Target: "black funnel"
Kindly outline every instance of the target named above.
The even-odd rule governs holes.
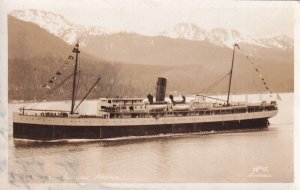
[[[156,94],[156,101],[165,101],[166,88],[167,80],[166,78],[160,77],[159,77],[157,81]]]

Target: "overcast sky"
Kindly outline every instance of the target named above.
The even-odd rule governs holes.
[[[75,23],[87,25],[97,25],[115,31],[131,31],[148,35],[154,35],[171,28],[178,23],[186,22],[187,23],[195,23],[200,27],[206,29],[219,28],[236,29],[243,33],[249,34],[257,38],[270,37],[281,34],[284,34],[293,37],[294,11],[293,7],[296,2],[287,2],[267,1],[263,2],[255,1],[225,1],[175,0],[25,0],[8,0],[7,12],[17,9],[39,9],[60,14],[70,21]]]

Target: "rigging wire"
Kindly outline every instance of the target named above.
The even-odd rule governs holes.
[[[265,88],[269,93],[271,98],[272,96],[272,92],[271,92],[269,87],[268,87],[266,82],[262,75],[259,71],[257,67],[255,66],[253,61],[251,60],[250,60],[249,56],[247,56],[245,52],[240,48],[239,49],[243,55],[244,55],[246,59],[252,66],[255,70],[257,74],[262,81],[264,86],[265,86]],[[198,95],[202,93],[206,93],[213,89],[214,88],[230,74],[230,72],[228,73],[224,76],[211,85],[204,89],[199,93],[198,94]]]
[[[227,100],[225,100],[213,97],[199,94],[195,95],[197,96],[201,96],[202,97],[211,99],[220,101],[227,102]]]
[[[48,94],[46,96],[45,95],[43,99],[42,97],[41,100],[36,103],[36,104],[29,108],[30,109],[32,109],[42,102],[45,98],[45,97],[52,95],[55,91],[59,88],[69,79],[73,76],[73,73],[72,73],[66,77],[63,81],[58,84],[58,85],[51,89],[48,90],[50,90]],[[24,107],[25,109],[25,106]]]
[[[75,108],[74,111],[76,111],[79,106],[86,98],[94,88],[100,80],[101,78],[100,76],[95,83],[94,83],[90,89],[79,103]]]
[[[239,50],[240,50],[242,54],[250,64],[256,72],[259,77],[262,81],[263,84],[265,88],[268,92],[270,96],[271,97],[272,97],[272,93],[269,87],[268,86],[266,81],[262,75],[259,71],[257,67],[254,64],[254,63],[246,54],[240,47]],[[227,77],[230,73],[230,72],[228,73],[223,77],[222,78],[211,85],[204,89],[199,93],[197,94],[206,93],[208,92],[217,86],[217,84],[218,84]]]
[[[95,79],[99,78],[98,77],[90,74],[86,74],[85,72],[81,71],[81,75],[84,76],[89,77],[93,77]]]
[[[241,53],[245,56],[246,60],[247,60],[256,72],[259,77],[262,81],[263,84],[265,88],[268,92],[271,98],[272,96],[272,92],[268,86],[266,82],[266,81],[262,75],[259,71],[257,67],[255,66],[253,61],[251,60],[250,60],[249,56],[247,56],[245,52],[241,49],[240,48]]]
[[[43,96],[40,101],[39,101],[32,106],[31,109],[36,106],[44,100],[45,98],[46,97],[50,95],[57,89],[65,83],[73,74],[72,74],[68,76],[60,83],[52,88],[53,87],[50,87],[54,85],[54,81],[56,81],[59,76],[61,76],[63,72],[61,71],[67,68],[65,67],[71,63],[68,61],[75,58],[71,55],[68,56],[68,58],[67,56],[63,62],[63,65],[61,66],[60,67],[56,73],[51,78],[43,87],[42,92],[43,92]],[[34,103],[29,103],[22,107],[24,108],[28,106],[33,104]],[[45,95],[45,90],[49,91],[48,92],[47,95]]]
[[[51,94],[56,90],[62,86],[65,82],[73,76],[73,73],[71,73],[71,74],[67,76],[64,80],[52,89],[50,90],[53,90],[49,93]]]
[[[218,80],[209,86],[204,89],[197,94],[206,93],[208,92],[214,88],[220,83],[228,76],[229,76],[230,72],[227,73],[227,74],[223,76]]]
[[[54,82],[57,78],[59,76],[64,72],[60,71],[63,69],[66,69],[66,65],[69,65],[70,64],[69,60],[74,58],[70,55],[64,59],[63,64],[63,65],[59,67],[58,71],[48,80],[47,84],[44,85],[42,89],[43,93],[44,94],[45,94],[45,90],[48,90],[48,93],[50,90],[50,94],[54,93],[51,91],[54,90],[50,87],[54,84]],[[26,104],[23,106],[24,108],[33,104],[37,104],[32,106],[33,107],[34,107],[40,103],[43,100],[48,96],[42,95],[44,96],[40,99],[42,100],[38,102],[39,103],[33,102],[35,103],[30,102]]]

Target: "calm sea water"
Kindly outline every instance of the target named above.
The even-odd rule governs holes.
[[[148,138],[140,138],[90,142],[75,142],[45,143],[18,146],[14,145],[12,137],[12,113],[22,104],[9,104],[9,177],[10,183],[25,182],[23,183],[40,182],[117,182],[186,182],[230,182],[234,183],[241,182],[293,182],[293,94],[280,94],[282,101],[279,101],[279,114],[270,120],[271,124],[268,129],[247,131],[235,131],[231,133],[207,134],[190,134],[167,136],[160,136]],[[95,101],[87,101],[80,111],[91,112],[96,108]],[[53,102],[42,105],[51,108],[58,105],[62,107],[69,106],[69,102]],[[248,96],[248,100],[261,99],[258,95]],[[235,99],[241,99],[245,96],[236,96]]]

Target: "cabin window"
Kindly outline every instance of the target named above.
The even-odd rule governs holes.
[[[111,100],[108,100],[108,103],[111,103]]]
[[[133,108],[135,107],[131,106],[129,107],[130,111],[133,111],[135,109]]]

